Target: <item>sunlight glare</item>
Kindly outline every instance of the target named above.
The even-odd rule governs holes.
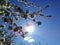
[[[31,38],[33,37],[25,37],[24,40],[26,41],[30,39]]]
[[[35,40],[34,39],[30,39],[30,40],[27,41],[29,42],[34,42]]]
[[[30,33],[32,33],[34,29],[34,26],[30,24],[27,26],[26,27],[26,31]]]
[[[29,37],[25,37],[24,40],[30,42],[28,43],[33,42],[35,41],[31,36]]]

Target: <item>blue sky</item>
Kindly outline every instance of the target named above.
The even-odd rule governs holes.
[[[42,22],[42,25],[38,27],[35,23],[29,20],[29,22],[31,22],[35,26],[35,29],[33,33],[27,35],[30,36],[35,39],[35,42],[32,43],[35,43],[36,42],[36,43],[38,43],[38,41],[40,41],[41,45],[46,45],[48,43],[48,45],[60,45],[60,0],[28,0],[28,1],[34,2],[36,5],[42,6],[43,9],[46,4],[50,4],[50,6],[49,9],[46,10],[44,10],[43,14],[51,14],[52,15],[52,18],[46,19],[46,18],[42,18],[42,17],[37,16],[37,20],[40,20]],[[20,6],[25,10],[25,8],[23,7],[23,5],[18,2],[16,0],[11,0],[11,2],[16,4]],[[23,38],[22,37],[19,37],[18,39],[16,38],[16,40],[15,41],[16,43],[19,43],[20,41],[23,42],[23,45],[24,45],[25,42],[23,42]],[[22,20],[19,20],[17,21],[17,25],[25,25]],[[31,7],[29,8],[31,11],[36,11],[37,9],[33,7]],[[33,45],[35,45],[27,42],[26,43]],[[23,27],[24,28],[24,26]],[[19,38],[21,38],[19,39]],[[24,30],[24,29],[23,29]],[[17,45],[18,45],[18,44]]]
[[[48,42],[48,45],[60,45],[60,8],[59,10],[60,6],[60,1],[58,0],[28,0],[33,2],[37,5],[39,5],[43,7],[43,9],[46,4],[50,4],[50,5],[49,9],[43,11],[45,12],[42,13],[47,14],[51,14],[52,16],[52,18],[48,19],[43,18],[38,16],[38,18],[37,16],[38,20],[42,21],[42,25],[38,27],[37,24],[36,26],[34,22],[33,24],[35,25],[36,29],[33,31],[35,32],[29,35],[32,36],[36,41],[38,44],[38,39],[41,43],[41,45],[46,45]],[[36,11],[37,9],[33,7],[28,8],[32,11]],[[24,9],[26,9],[22,6],[23,5],[19,3],[15,3],[17,2],[13,0],[15,2],[12,2],[20,5],[18,6],[20,6]],[[18,23],[17,26],[19,24],[20,26],[20,20],[16,23]],[[22,23],[21,21],[22,25],[25,25]],[[32,21],[31,20],[31,22],[32,22]],[[18,41],[19,41],[19,40],[18,39]],[[32,45],[32,44],[31,43],[31,45]]]

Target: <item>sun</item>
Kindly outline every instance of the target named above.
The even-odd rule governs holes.
[[[28,33],[32,33],[34,30],[34,26],[31,24],[27,24],[26,26],[26,30]]]

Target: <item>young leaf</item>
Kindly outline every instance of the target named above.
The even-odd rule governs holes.
[[[9,18],[10,23],[12,24],[13,22],[13,18]]]
[[[22,29],[21,25],[20,27],[18,27],[14,28],[14,32],[15,32]]]
[[[5,39],[0,39],[1,42],[5,41],[3,40]]]
[[[43,24],[39,21],[36,23],[39,25]]]
[[[4,14],[4,9],[2,7],[0,10],[0,16],[3,16]]]
[[[22,13],[23,11],[20,7],[16,6],[15,7],[15,11]]]
[[[33,19],[34,22],[36,22],[36,19]]]
[[[0,12],[0,16],[4,16],[4,12]]]
[[[11,30],[13,29],[12,26],[9,26],[8,29]]]
[[[5,16],[9,16],[10,14],[11,13],[6,10],[4,10]]]
[[[0,29],[0,34],[4,31]]]
[[[43,14],[39,14],[41,16],[45,16]]]
[[[22,17],[25,19],[27,19],[28,15],[23,15]]]
[[[4,28],[4,25],[0,25],[0,27]]]
[[[30,17],[33,18],[35,17],[36,13],[37,12],[34,12],[30,14]]]
[[[19,17],[15,16],[15,19],[18,20],[18,18]]]
[[[50,6],[48,3],[45,7],[45,9],[48,9]]]
[[[30,17],[33,18],[34,18],[34,15],[31,14]]]
[[[18,31],[18,30],[17,26],[15,29],[14,27],[14,32]]]
[[[25,32],[26,35],[28,32]]]
[[[24,38],[25,37],[24,32],[21,36]]]
[[[38,11],[38,13],[42,13],[44,11],[42,9]]]
[[[26,10],[26,14],[29,14],[29,10]]]
[[[9,19],[8,18],[4,18],[4,22],[9,22]]]
[[[44,17],[48,18],[53,17],[50,15]]]

